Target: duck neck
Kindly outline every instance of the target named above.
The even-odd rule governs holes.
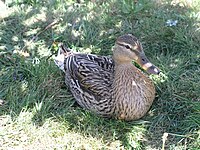
[[[115,79],[120,78],[122,77],[127,79],[128,78],[132,78],[134,76],[135,72],[137,72],[138,69],[130,62],[121,62],[115,61]]]
[[[127,66],[133,65],[132,62],[132,60],[126,57],[120,56],[120,57],[113,55],[113,59],[116,67],[118,66],[125,65],[129,65]]]

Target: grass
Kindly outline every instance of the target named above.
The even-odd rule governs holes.
[[[186,1],[176,1],[164,0],[156,1],[140,0],[136,3],[130,0],[123,0],[119,1],[115,0],[107,1],[102,0],[77,2],[72,0],[68,1],[56,0],[52,0],[47,2],[34,0],[7,1],[8,7],[0,13],[0,134],[0,145],[1,149],[111,149],[160,149],[195,150],[200,149],[200,62],[200,48],[199,44],[200,38],[200,4],[197,0],[190,3]],[[69,47],[77,51],[102,55],[110,55],[112,47],[117,36],[125,33],[131,33],[137,36],[142,41],[145,52],[152,62],[162,70],[161,77],[151,76],[156,86],[157,94],[156,98],[148,114],[138,121],[126,122],[110,119],[105,119],[90,113],[77,106],[64,83],[64,77],[61,71],[57,68],[52,60],[52,56],[57,52],[57,42],[63,42]],[[170,27],[166,25],[167,19],[178,20],[177,25]],[[52,27],[47,26],[56,20],[57,22]]]

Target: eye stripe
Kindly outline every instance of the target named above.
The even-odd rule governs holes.
[[[136,54],[140,54],[139,53],[138,51],[133,49],[128,45],[117,42],[118,45],[125,47],[130,50],[136,53]]]
[[[128,49],[133,49],[128,45],[120,43],[117,43],[118,45],[126,47]]]

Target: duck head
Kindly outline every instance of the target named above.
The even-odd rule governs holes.
[[[130,63],[133,61],[134,61],[142,67],[147,73],[154,74],[159,74],[160,72],[161,71],[146,58],[148,57],[146,57],[141,44],[138,39],[134,36],[130,34],[126,34],[126,35],[121,36],[117,38],[113,51],[113,58],[115,62],[119,64],[126,63]]]

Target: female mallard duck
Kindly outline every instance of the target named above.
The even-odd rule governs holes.
[[[69,87],[71,92],[80,106],[102,116],[109,117],[114,117],[119,119],[128,120],[135,120],[140,118],[146,114],[152,104],[155,97],[155,89],[154,85],[150,79],[131,63],[133,60],[141,66],[145,70],[149,73],[154,74],[159,74],[160,71],[152,64],[148,60],[145,55],[141,44],[135,36],[127,34],[117,38],[115,45],[113,49],[113,56],[112,58],[105,56],[100,56],[89,54],[73,53],[68,51],[63,48],[60,52],[60,49],[56,58],[55,57],[55,62],[65,73],[65,82]]]

